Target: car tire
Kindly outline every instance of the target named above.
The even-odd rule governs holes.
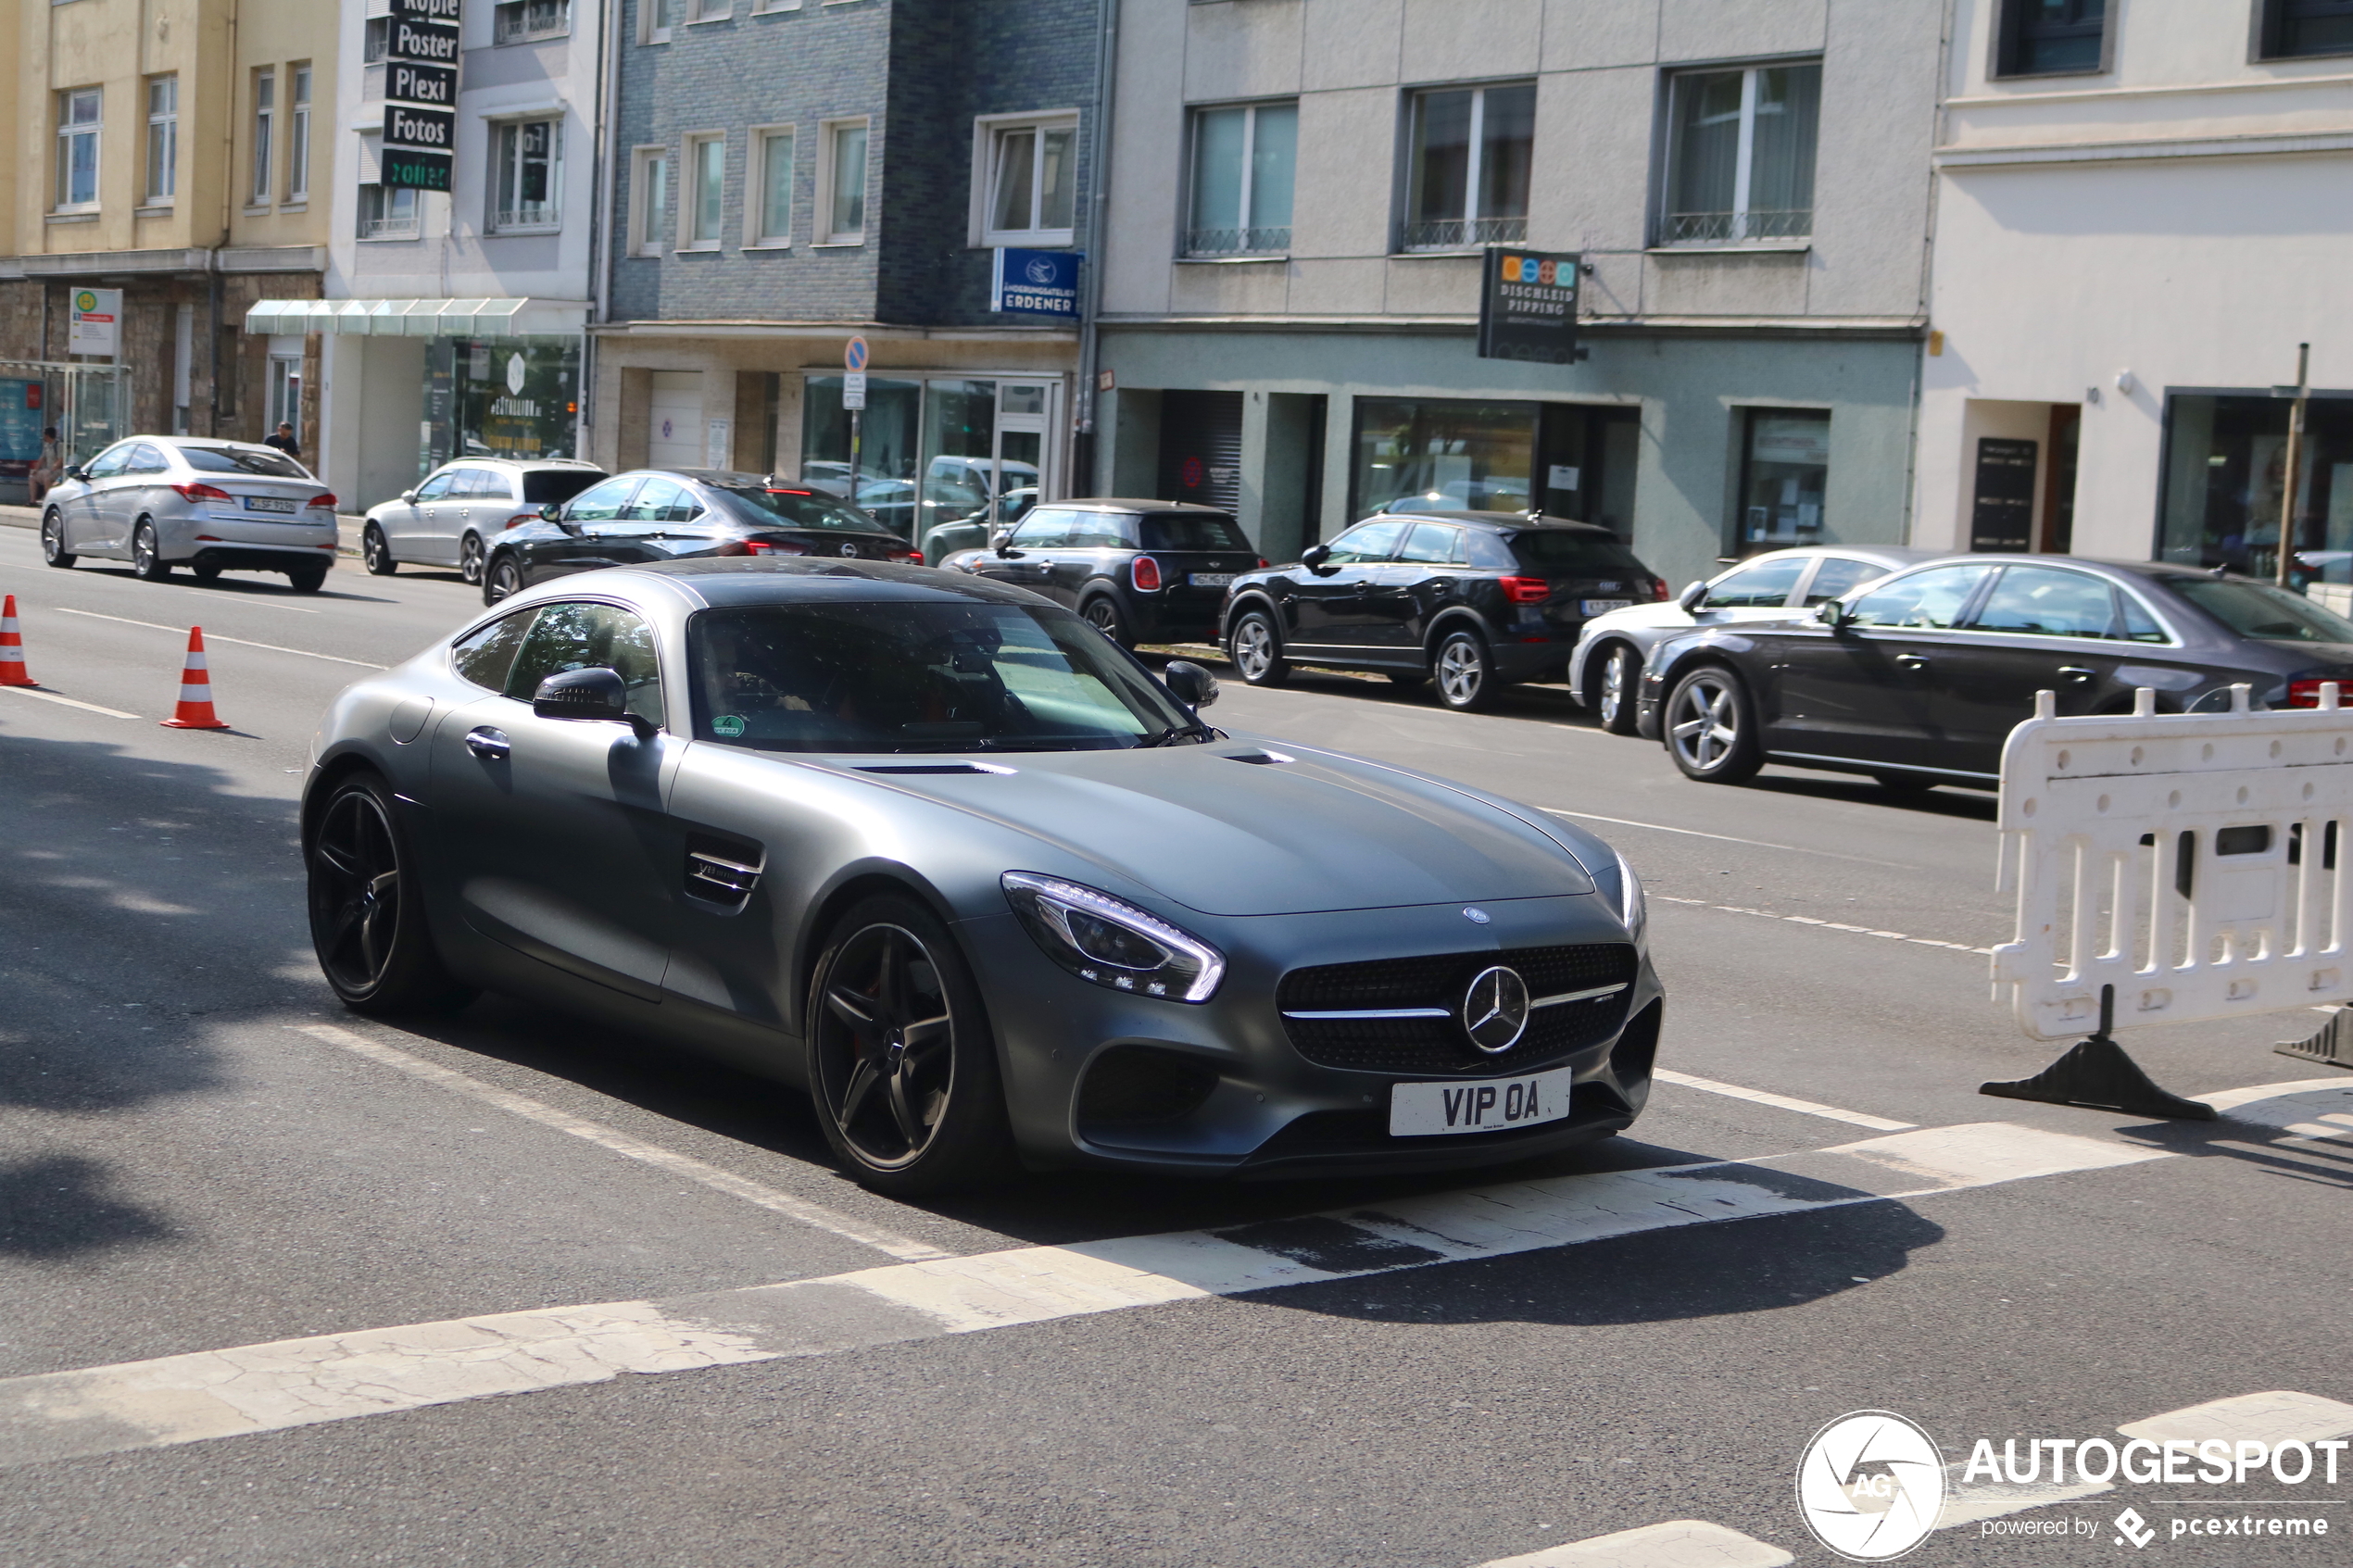
[[[321,589],[326,580],[329,569],[323,565],[290,570],[287,573],[291,586],[297,593],[316,593]]]
[[[1890,795],[1899,798],[1911,799],[1923,797],[1937,787],[1937,781],[1910,774],[1885,772],[1872,775],[1879,786]]]
[[[468,533],[461,541],[459,567],[460,578],[467,585],[479,587],[484,580],[485,562],[485,547],[479,533]]]
[[[52,568],[69,569],[75,565],[78,558],[65,549],[61,514],[52,508],[43,517],[40,534],[41,551],[45,563]]]
[[[1709,665],[1689,671],[1676,682],[1662,713],[1662,731],[1671,757],[1684,775],[1701,783],[1740,784],[1755,775],[1763,761],[1753,702],[1739,677],[1722,666]]]
[[[1600,728],[1612,734],[1631,736],[1636,731],[1642,659],[1632,646],[1620,641],[1606,646],[1599,671],[1591,676],[1587,705],[1594,713]]]
[[[143,517],[134,526],[132,553],[132,574],[144,582],[160,582],[169,579],[172,571],[172,565],[161,558],[159,538],[152,522]]]
[[[1237,620],[1227,636],[1227,657],[1246,684],[1257,687],[1279,687],[1287,682],[1291,669],[1282,652],[1281,640],[1271,618],[1265,611],[1251,610]]]
[[[501,554],[492,558],[482,583],[483,600],[485,606],[494,605],[520,591],[526,586],[520,565],[511,554]]]
[[[1124,612],[1117,600],[1109,594],[1098,594],[1084,600],[1079,608],[1080,616],[1123,647],[1132,648],[1135,644]]]
[[[217,565],[198,565],[192,567],[192,573],[198,582],[208,583],[218,581],[223,569]]]
[[[806,1026],[807,1076],[822,1129],[845,1170],[872,1190],[900,1198],[972,1189],[1003,1177],[1013,1167],[1013,1145],[993,1038],[977,985],[950,932],[927,907],[907,895],[884,895],[862,900],[834,923],[812,977]]]
[[[353,771],[335,786],[305,845],[308,913],[314,947],[323,975],[343,1004],[356,1011],[380,1015],[448,1010],[463,1005],[477,993],[450,977],[432,942],[415,855],[387,782],[371,771]]]
[[[1496,678],[1486,641],[1477,633],[1465,628],[1446,633],[1431,656],[1430,669],[1440,704],[1454,711],[1476,711],[1487,706],[1502,683]]]
[[[362,530],[362,557],[366,571],[371,575],[389,576],[397,572],[399,564],[390,554],[388,542],[379,528],[372,521]]]

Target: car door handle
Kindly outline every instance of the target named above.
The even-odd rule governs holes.
[[[1926,656],[1911,653],[1903,653],[1895,656],[1894,662],[1899,666],[1907,670],[1918,671],[1925,668],[1930,663]]]
[[[510,754],[510,743],[504,731],[489,726],[477,726],[467,733],[464,738],[468,749],[479,758],[488,760],[507,760]]]
[[[2057,674],[2066,678],[2070,682],[2080,684],[2094,679],[2096,673],[2094,670],[2082,667],[2064,666],[2056,671]]]

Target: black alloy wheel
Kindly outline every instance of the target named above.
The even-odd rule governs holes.
[[[362,544],[362,557],[366,571],[371,575],[387,576],[396,573],[399,563],[390,555],[388,542],[379,527],[371,521],[363,530]]]
[[[520,565],[511,554],[501,554],[492,561],[483,582],[483,600],[485,605],[493,605],[522,590],[525,584]]]
[[[927,909],[909,897],[886,896],[863,900],[837,923],[812,985],[808,1029],[809,1079],[827,1139],[845,1166],[865,1185],[894,1195],[912,1196],[981,1185],[1009,1165],[1010,1137],[992,1039],[976,986],[951,935]]]
[[[468,533],[461,542],[459,568],[461,580],[470,586],[480,586],[484,580],[485,558],[484,546],[479,534]]]
[[[1279,637],[1268,614],[1254,609],[1242,615],[1235,623],[1227,637],[1227,657],[1247,685],[1274,688],[1287,683],[1290,668],[1282,654]]]
[[[292,589],[299,593],[315,593],[322,588],[328,574],[328,567],[322,564],[315,567],[308,566],[291,570],[287,573]]]
[[[1437,684],[1437,696],[1442,706],[1456,711],[1475,711],[1488,705],[1496,685],[1490,651],[1483,638],[1474,632],[1466,629],[1450,632],[1440,644],[1431,659],[1431,673]]]
[[[1763,761],[1753,704],[1741,680],[1728,669],[1711,664],[1685,674],[1676,684],[1667,702],[1661,727],[1675,764],[1688,777],[1700,782],[1739,784],[1756,774]]]
[[[74,566],[78,558],[65,548],[61,513],[54,508],[44,514],[40,533],[41,551],[45,563],[52,568],[69,569]]]
[[[1086,600],[1080,609],[1081,616],[1104,634],[1124,647],[1132,647],[1133,644],[1125,617],[1117,601],[1109,594],[1100,594]]]
[[[171,565],[161,558],[159,540],[151,521],[142,518],[134,527],[132,558],[133,575],[145,582],[160,582],[169,578],[172,571]]]
[[[1637,725],[1637,699],[1642,660],[1629,645],[1614,642],[1607,649],[1598,674],[1591,678],[1592,691],[1588,700],[1603,731],[1618,735],[1633,735]]]
[[[408,842],[396,821],[390,786],[375,773],[359,771],[340,784],[321,814],[306,855],[308,910],[315,951],[326,979],[344,1003],[357,1011],[385,1014],[463,1005],[474,993],[452,981],[433,948]]]

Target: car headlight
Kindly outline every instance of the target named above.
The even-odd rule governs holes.
[[[1643,946],[1646,937],[1647,908],[1646,895],[1641,881],[1622,854],[1617,854],[1617,860],[1622,897],[1621,919],[1637,947]]]
[[[1000,878],[1007,897],[1032,938],[1062,967],[1077,977],[1114,990],[1190,1003],[1206,1002],[1222,981],[1226,960],[1216,948],[1146,910],[1101,891],[1057,878],[1010,871]]]

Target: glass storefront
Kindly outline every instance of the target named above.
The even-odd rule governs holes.
[[[870,373],[856,458],[856,505],[918,546],[939,527],[973,521],[985,529],[993,509],[1001,522],[1036,502],[1045,480],[1044,444],[1055,384],[1049,382],[968,378],[889,379]],[[841,375],[807,377],[803,405],[801,482],[849,499],[851,481],[850,419],[843,406]]]
[[[1356,428],[1351,516],[1361,519],[1402,501],[1432,510],[1541,511],[1547,517],[1600,523],[1627,537],[1631,530],[1640,414],[1632,408],[1542,402],[1357,398]]]
[[[2166,405],[2166,445],[2158,559],[2272,578],[2277,569],[2291,400],[2251,390],[2244,393],[2170,395]],[[2309,403],[2296,483],[2292,543],[2298,555],[2290,573],[2297,582],[2353,583],[2353,393],[2316,394]]]
[[[1822,540],[1829,452],[1830,414],[1806,410],[1749,409],[1746,416],[1738,534],[1730,553],[1740,557]]]
[[[460,457],[569,458],[578,455],[578,407],[581,339],[573,336],[534,336],[493,339],[434,338],[428,345],[425,397],[425,445],[420,456],[419,476]]]

